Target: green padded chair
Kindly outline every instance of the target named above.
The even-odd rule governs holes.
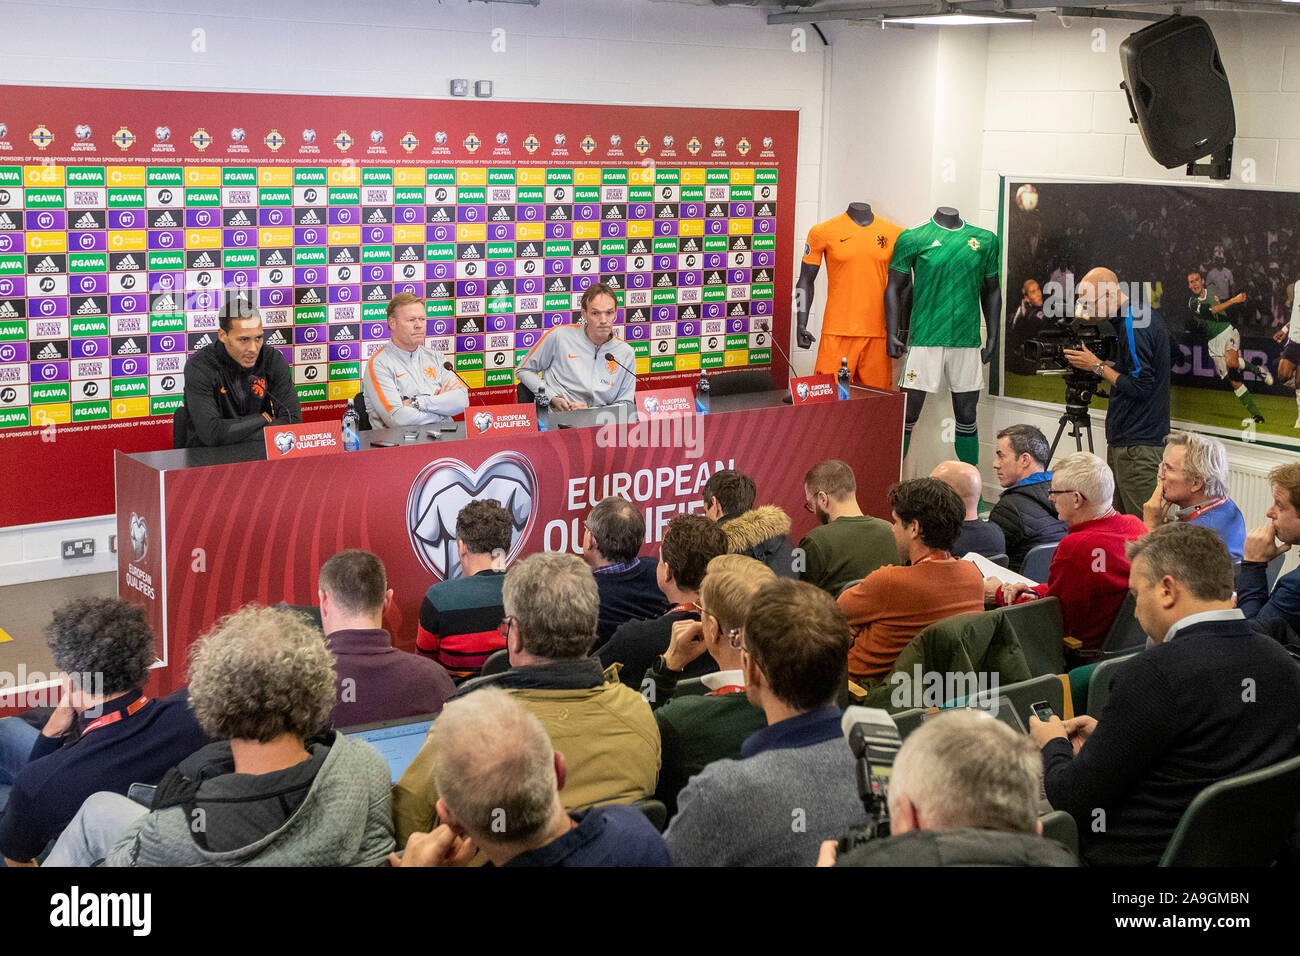
[[[1064,673],[1066,669],[1064,654],[1064,632],[1061,602],[1057,597],[1046,597],[1020,604],[1012,605],[994,612],[1003,615],[1014,632],[1024,653],[1031,676]]]
[[[1053,840],[1065,847],[1077,858],[1079,849],[1077,825],[1073,817],[1065,811],[1053,810],[1040,816],[1043,838]]]
[[[1080,702],[1081,713],[1086,713],[1094,717],[1099,717],[1108,699],[1111,683],[1120,666],[1136,654],[1131,653],[1120,657],[1110,658],[1102,661],[1093,666],[1087,685],[1086,698]]]
[[[945,704],[945,708],[975,706],[995,700],[1001,696],[1005,697],[1027,729],[1031,704],[1045,700],[1057,716],[1064,720],[1074,716],[1068,682],[1063,675],[1041,675],[1027,680],[999,686],[995,695],[992,691],[969,698],[958,698]]]
[[[1297,811],[1300,807],[1300,755],[1265,768],[1214,783],[1200,792],[1184,813],[1160,861],[1161,867],[1213,866],[1224,867],[1269,866],[1275,861],[1295,825]]]
[[[652,798],[644,798],[635,802],[631,805],[641,811],[660,834],[666,829],[668,821],[668,813],[665,803]]]

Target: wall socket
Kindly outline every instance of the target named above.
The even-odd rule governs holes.
[[[82,538],[84,539],[67,540],[62,542],[62,558],[68,559],[93,556],[95,552],[95,543],[93,538]]]

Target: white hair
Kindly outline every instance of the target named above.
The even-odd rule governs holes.
[[[1205,494],[1217,498],[1229,495],[1228,476],[1228,459],[1225,445],[1215,438],[1177,429],[1165,438],[1165,444],[1170,447],[1181,446],[1186,448],[1183,468],[1189,479],[1201,478]]]
[[[1085,452],[1078,452],[1058,462],[1053,469],[1052,486],[1079,492],[1087,501],[1086,510],[1100,513],[1111,507],[1115,486],[1113,474],[1105,461],[1093,454]]]

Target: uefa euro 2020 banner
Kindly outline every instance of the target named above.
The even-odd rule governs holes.
[[[619,300],[617,332],[633,347],[643,388],[693,383],[702,370],[771,364],[771,336],[788,336],[790,293],[798,123],[797,112],[3,86],[0,96],[0,455],[12,484],[31,493],[6,495],[0,506],[0,527],[113,513],[112,452],[170,448],[172,412],[182,402],[186,356],[217,338],[217,303],[226,288],[248,289],[258,301],[268,342],[289,360],[307,421],[336,417],[359,388],[365,363],[387,337],[384,306],[393,294],[407,290],[427,298],[429,345],[449,355],[478,405],[514,401],[513,370],[547,329],[577,320],[581,293],[597,280],[613,285]]]
[[[1053,334],[1076,314],[1076,284],[1091,269],[1101,265],[1114,271],[1140,322],[1143,308],[1155,307],[1171,337],[1171,420],[1228,438],[1300,447],[1300,420],[1295,377],[1300,358],[1300,194],[1271,190],[1203,186],[1071,181],[1003,177],[1006,280],[1002,395],[1063,404],[1066,384],[1060,375],[1041,374],[1041,368],[1053,365]],[[1092,407],[1104,410],[1107,401],[1094,397]]]

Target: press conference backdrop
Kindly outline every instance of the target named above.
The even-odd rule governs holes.
[[[0,455],[25,485],[47,493],[4,497],[0,527],[113,512],[112,454],[170,447],[170,415],[182,399],[185,356],[216,338],[218,298],[225,287],[248,288],[260,305],[268,342],[289,360],[307,420],[333,417],[359,390],[364,363],[386,338],[385,302],[399,290],[427,296],[430,345],[449,354],[479,404],[513,400],[513,369],[547,329],[576,319],[583,289],[602,280],[619,290],[619,334],[632,345],[645,388],[692,382],[701,370],[772,364],[771,335],[788,337],[790,281],[790,262],[798,129],[796,112],[87,89],[5,87],[0,153]]]

